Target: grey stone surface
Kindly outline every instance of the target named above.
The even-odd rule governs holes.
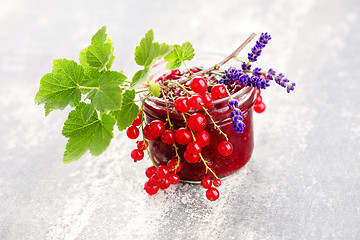
[[[359,98],[360,84],[358,74],[360,63],[359,1],[288,1],[284,0],[264,1],[90,1],[1,0],[0,5],[0,110],[0,239],[313,239],[360,239],[360,127]],[[137,70],[133,57],[133,51],[139,40],[148,29],[153,28],[157,40],[172,43],[192,42],[197,51],[230,52],[252,32],[268,31],[273,37],[258,65],[279,69],[297,84],[296,92],[289,94],[274,86],[263,94],[268,109],[265,113],[255,116],[255,150],[252,158],[244,169],[223,181],[220,200],[208,202],[200,185],[182,184],[149,198],[142,189],[145,180],[144,171],[150,163],[145,161],[135,164],[130,159],[129,152],[135,145],[121,133],[117,133],[107,152],[97,158],[87,155],[77,162],[63,166],[61,159],[66,141],[61,135],[62,126],[68,111],[54,112],[45,118],[43,108],[34,104],[33,100],[43,74],[51,71],[51,61],[56,58],[76,59],[80,49],[88,45],[91,35],[105,23],[115,45],[115,69],[124,70],[129,76]]]

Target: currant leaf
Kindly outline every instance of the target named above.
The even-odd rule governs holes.
[[[148,80],[149,87],[149,91],[154,95],[152,96],[159,97],[161,93],[161,88],[159,84],[157,83],[152,83],[149,81]]]
[[[182,62],[186,60],[191,60],[194,56],[194,50],[191,43],[190,42],[186,42],[181,45],[183,46],[178,45],[174,45],[173,48],[174,49],[163,58],[168,62],[166,66],[166,68],[171,69],[175,69],[180,67]]]
[[[121,109],[120,111],[114,111],[111,113],[115,116],[116,120],[116,121],[119,131],[122,131],[129,127],[132,123],[137,117],[139,113],[139,108],[136,104],[134,100],[135,98],[135,90],[127,90],[123,95],[123,100],[122,104]]]
[[[106,30],[106,26],[104,26],[92,37],[91,41],[91,45],[86,49],[85,56],[86,63],[87,63],[89,67],[94,67],[98,69],[98,71],[101,71],[105,69],[105,68],[110,69],[114,59],[113,52],[114,49],[112,45],[113,45],[112,41],[107,37]],[[83,50],[80,54],[80,58],[83,63]]]
[[[94,106],[91,104],[87,104],[82,110],[83,122],[85,123],[90,119],[93,114],[95,110]]]
[[[170,46],[164,43],[160,44],[158,42],[154,42],[154,35],[153,30],[149,30],[145,35],[145,37],[141,40],[140,44],[135,50],[135,60],[138,65],[143,66],[148,66],[152,64],[154,60],[156,61],[169,51],[172,50]]]
[[[69,163],[73,161],[78,160],[86,151],[90,150],[91,154],[96,156],[102,153],[109,146],[110,142],[113,137],[113,127],[115,123],[114,117],[108,114],[102,114],[100,118],[95,110],[92,115],[86,123],[83,120],[83,109],[88,105],[84,103],[80,103],[75,109],[69,113],[68,118],[65,122],[63,128],[62,133],[65,137],[69,139],[66,145],[66,149],[63,158],[63,163]]]
[[[49,73],[42,77],[40,81],[40,87],[38,93],[36,94],[35,101],[38,104],[45,104],[45,114],[48,115],[52,110],[57,109],[61,110],[70,104],[76,106],[81,99],[81,93],[78,87],[83,80],[84,76],[84,72],[83,68],[74,61],[72,61],[65,59],[59,60],[54,60],[52,73]]]
[[[97,111],[103,112],[107,110],[118,110],[121,108],[122,98],[122,91],[119,85],[123,84],[126,78],[121,72],[112,71],[108,71],[103,73],[100,77],[97,82],[92,80],[91,84],[94,89],[89,92],[87,96],[88,99],[91,99],[91,103]]]
[[[148,75],[149,75],[149,71],[156,61],[161,58],[171,50],[170,46],[164,43],[154,42],[154,34],[152,30],[149,30],[145,35],[145,37],[140,41],[140,45],[136,47],[135,52],[135,60],[138,65],[144,66],[144,70],[140,70],[134,75],[133,80],[131,84],[131,87],[142,84],[147,81]]]

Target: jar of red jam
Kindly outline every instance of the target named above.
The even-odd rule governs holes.
[[[235,172],[244,166],[249,160],[252,154],[254,145],[253,124],[253,106],[256,96],[256,92],[254,88],[250,87],[243,87],[231,95],[233,99],[239,101],[239,107],[243,114],[245,127],[243,133],[238,133],[233,130],[232,121],[229,116],[231,111],[228,106],[229,97],[213,101],[208,110],[215,122],[227,136],[233,147],[233,152],[228,156],[222,156],[218,151],[218,144],[226,138],[216,130],[213,123],[203,110],[191,111],[189,113],[199,112],[206,116],[207,124],[205,129],[210,135],[210,141],[208,145],[202,148],[201,153],[208,166],[212,169],[219,178],[223,178]],[[160,120],[166,123],[167,112],[166,102],[169,109],[169,116],[174,130],[185,126],[184,120],[182,115],[174,109],[173,101],[169,99],[165,102],[164,98],[149,97],[144,104],[144,111],[146,118],[146,122],[149,123],[154,120]],[[181,158],[181,170],[178,174],[181,180],[199,182],[204,176],[215,178],[210,171],[206,171],[206,167],[202,161],[195,163],[189,163],[183,159],[183,155],[186,149],[185,145],[177,144],[179,154]],[[149,141],[149,149],[152,159],[156,165],[166,165],[169,160],[176,156],[174,146],[163,143],[160,137],[156,139]],[[197,58],[191,61],[188,65],[193,66],[209,67],[222,60],[225,56],[218,54],[197,54]],[[162,75],[170,70],[165,69],[166,62],[161,62],[156,64],[151,73],[151,78],[157,79]],[[237,60],[230,60],[222,69],[226,69],[230,66],[239,68],[242,62]]]

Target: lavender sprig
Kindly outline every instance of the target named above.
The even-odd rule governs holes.
[[[259,39],[258,41],[257,39],[255,46],[252,48],[251,53],[248,53],[248,59],[250,62],[254,62],[258,60],[257,59],[261,54],[262,50],[266,45],[271,38],[271,36],[267,33],[262,33]]]
[[[265,89],[270,85],[268,80],[261,77],[261,69],[259,68],[255,68],[254,71],[250,71],[254,74],[251,77],[247,74],[242,71],[242,70],[234,68],[235,67],[230,67],[227,71],[226,69],[224,74],[218,82],[225,85],[229,85],[232,81],[236,81],[240,84],[258,88],[259,89]],[[251,70],[246,70],[249,71]]]
[[[241,110],[238,107],[239,104],[237,100],[230,100],[228,106],[230,110],[232,109],[231,114],[230,112],[230,117],[232,120],[233,126],[232,128],[238,133],[242,133],[246,125],[244,124]]]

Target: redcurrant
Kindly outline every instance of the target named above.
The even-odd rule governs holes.
[[[149,178],[150,178],[155,174],[157,170],[156,166],[152,166],[148,168],[147,168],[145,172],[145,175]]]
[[[133,122],[132,125],[135,126],[139,126],[141,124],[142,118],[142,112],[140,111],[137,117]]]
[[[184,154],[184,158],[187,162],[192,163],[197,163],[199,161],[200,157],[198,154],[194,154],[190,153],[187,151],[185,151]]]
[[[175,135],[176,142],[182,145],[186,145],[187,144],[191,141],[192,137],[190,130],[186,128],[180,128],[176,130]]]
[[[221,142],[218,146],[218,151],[221,155],[225,156],[229,156],[233,151],[233,147],[231,143],[227,141],[225,141]]]
[[[254,107],[254,111],[257,113],[261,113],[265,111],[266,107],[264,103],[263,102],[259,104],[255,104]]]
[[[173,172],[178,173],[181,169],[181,162],[177,159],[172,159],[168,161],[167,166],[170,172]]]
[[[178,175],[173,173],[169,174],[167,178],[171,184],[178,184],[180,179]]]
[[[162,135],[165,130],[165,126],[163,122],[159,120],[155,120],[153,121],[149,124],[149,128],[151,135],[155,137],[156,138]]]
[[[186,151],[189,153],[196,155],[200,153],[201,153],[201,147],[198,142],[194,141],[190,142],[187,146]]]
[[[188,103],[188,98],[184,97],[178,97],[175,101],[174,105],[175,109],[176,110],[180,112],[185,113],[189,111],[190,109],[190,107]]]
[[[257,105],[261,103],[262,103],[262,99],[261,95],[258,95],[256,98],[255,105]]]
[[[153,174],[150,178],[150,182],[154,185],[159,186],[159,185],[162,181],[162,178],[161,180],[157,174]]]
[[[208,107],[210,106],[212,102],[212,98],[210,93],[209,92],[205,92],[202,96],[201,94],[203,105],[204,107]]]
[[[210,139],[210,135],[207,131],[203,130],[201,131],[195,132],[195,138],[197,142],[198,142],[201,147],[205,147],[209,143]]]
[[[158,175],[160,179],[165,179],[166,177],[169,173],[169,168],[168,170],[167,166],[163,165],[160,165],[157,170],[157,175]]]
[[[144,186],[145,191],[150,195],[153,195],[157,193],[159,189],[159,187],[154,185],[149,181],[147,181]]]
[[[138,161],[142,160],[144,156],[144,152],[138,149],[134,149],[131,153],[131,157],[132,157],[134,161]]]
[[[143,134],[146,139],[150,140],[154,140],[156,138],[151,134],[150,129],[150,127],[148,123],[144,128],[143,130]]]
[[[206,120],[205,116],[200,113],[194,113],[189,117],[188,122],[189,128],[194,131],[199,131],[203,130],[206,126]]]
[[[168,144],[172,144],[175,143],[175,134],[173,130],[167,129],[169,130],[165,130],[161,137],[161,139],[164,143]]]
[[[213,180],[213,184],[216,188],[217,187],[221,186],[221,180],[220,179],[217,179]]]
[[[214,201],[218,199],[220,194],[219,195],[219,191],[215,188],[212,187],[210,188],[206,191],[206,196],[210,201]]]
[[[258,97],[261,93],[261,90],[256,88],[256,93]]]
[[[146,150],[147,146],[148,148],[148,141],[146,140],[141,140],[143,141],[140,141],[137,143],[137,147],[138,149],[143,151]]]
[[[139,135],[139,130],[138,128],[134,126],[130,126],[127,130],[127,132],[126,132],[128,137],[131,139],[136,139]]]
[[[201,77],[196,77],[193,79],[192,80],[190,84],[191,90],[197,93],[201,94],[205,92],[207,88],[207,83],[205,79]]]
[[[211,90],[211,95],[213,99],[213,100],[222,99],[220,98],[225,98],[227,95],[226,89],[224,85],[220,84],[213,86]]]
[[[190,107],[195,110],[197,110],[201,108],[203,104],[203,100],[201,96],[196,94],[195,94],[190,97],[188,102]]]
[[[203,187],[203,188],[207,189],[211,187],[212,185],[212,180],[208,177],[204,177],[201,182],[201,184]]]
[[[159,185],[159,188],[163,190],[167,189],[170,185],[171,184],[169,180],[166,178],[164,179],[163,179]]]

